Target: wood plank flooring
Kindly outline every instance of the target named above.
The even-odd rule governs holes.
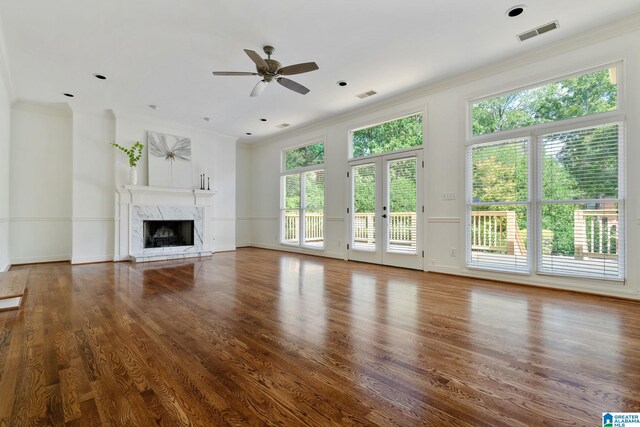
[[[351,425],[518,426],[557,425],[600,425],[602,411],[640,411],[640,303],[307,256],[248,248],[199,260],[137,264],[125,263],[72,266],[57,263],[12,268],[27,275],[27,290],[21,311],[0,313],[0,426],[54,425],[95,426]]]

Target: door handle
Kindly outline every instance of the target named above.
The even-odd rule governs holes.
[[[387,218],[387,214],[383,214],[382,217],[383,218]]]

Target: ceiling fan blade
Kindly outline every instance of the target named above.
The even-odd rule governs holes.
[[[213,75],[224,76],[257,76],[258,74],[254,72],[215,72],[214,70]]]
[[[312,71],[319,69],[318,65],[314,62],[309,62],[305,63],[301,63],[283,67],[278,70],[278,73],[282,75],[291,75],[304,73]]]
[[[266,87],[268,83],[264,80],[260,80],[254,87],[250,95],[251,97],[255,97],[260,95]]]
[[[265,61],[259,54],[254,51],[246,49],[244,49],[245,52],[256,65],[259,69],[267,69],[268,65]]]
[[[279,77],[277,80],[281,85],[287,88],[303,95],[307,94],[310,90],[304,86],[292,80],[283,77]]]

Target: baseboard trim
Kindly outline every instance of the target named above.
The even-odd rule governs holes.
[[[461,270],[459,268],[453,267],[444,266],[430,265],[426,265],[424,269],[425,272],[429,272],[446,274],[453,275],[459,275],[459,276],[463,275]]]
[[[7,263],[3,265],[0,265],[0,273],[1,273],[9,271],[12,265],[11,263]]]
[[[299,254],[315,256],[338,259],[344,260],[344,254],[336,252],[331,252],[316,250],[310,250],[292,247],[286,247],[278,245],[269,245],[253,243],[246,247],[254,247],[264,249],[275,250],[285,252],[295,253]]]
[[[72,259],[70,255],[55,255],[51,256],[30,257],[20,258],[15,258],[11,260],[11,265],[32,264],[42,263],[57,262],[68,262]]]
[[[104,256],[81,257],[73,257],[71,260],[71,264],[75,265],[78,264],[103,263],[101,262],[113,262],[114,260],[113,256],[103,255]]]

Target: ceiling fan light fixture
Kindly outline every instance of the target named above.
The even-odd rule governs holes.
[[[215,71],[214,70],[213,75],[220,76],[259,76],[261,79],[254,87],[250,95],[252,98],[260,95],[268,83],[275,81],[288,89],[300,94],[304,95],[308,93],[309,89],[298,83],[282,76],[286,76],[310,72],[319,69],[318,65],[314,62],[300,63],[282,67],[281,63],[270,57],[275,49],[271,46],[264,46],[263,49],[268,58],[263,58],[255,51],[248,49],[244,49],[245,53],[252,61],[256,68],[256,72]]]

